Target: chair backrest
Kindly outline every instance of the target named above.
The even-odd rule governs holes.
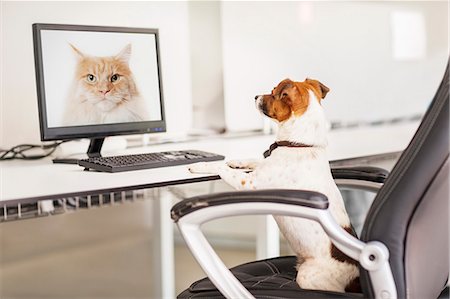
[[[449,184],[448,180],[449,164],[449,64],[447,68],[443,79],[437,92],[412,140],[399,159],[385,183],[375,198],[367,216],[361,236],[362,241],[378,240],[388,247],[390,254],[389,260],[398,292],[398,298],[437,298],[444,287],[448,278],[449,268]],[[361,274],[361,281],[364,293],[374,297],[371,289],[367,272],[362,269]]]

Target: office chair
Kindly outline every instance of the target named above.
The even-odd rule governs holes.
[[[171,213],[192,253],[209,277],[196,282],[180,294],[179,298],[295,298],[408,298],[415,299],[448,298],[449,252],[449,64],[437,92],[412,140],[399,159],[389,175],[373,168],[355,168],[333,170],[334,180],[344,182],[345,186],[378,191],[366,217],[360,239],[355,238],[337,225],[327,209],[328,203],[326,195],[306,190],[261,190],[221,193],[195,197],[181,201],[173,207]],[[247,263],[228,270],[207,241],[199,227],[202,223],[221,217],[250,214],[275,214],[300,217],[317,221],[329,236],[335,246],[348,256],[359,261],[362,293],[342,293],[302,289],[296,284],[295,256],[282,257]]]

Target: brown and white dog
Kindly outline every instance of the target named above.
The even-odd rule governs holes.
[[[349,219],[345,209],[342,197],[332,177],[326,150],[327,143],[326,136],[328,125],[320,102],[330,90],[317,80],[307,79],[303,82],[296,82],[286,79],[279,83],[270,94],[255,97],[258,110],[278,123],[277,141],[272,145],[267,157],[261,161],[231,161],[226,164],[210,163],[199,163],[191,165],[189,171],[197,173],[216,173],[226,182],[238,190],[271,189],[277,188],[310,190],[324,193],[329,198],[329,210],[338,224],[351,233],[352,231]],[[319,224],[310,220],[281,216],[274,216],[281,231],[298,257],[296,282],[304,289],[316,289],[343,292],[348,291],[359,292],[359,272],[356,262],[347,257],[334,246]]]

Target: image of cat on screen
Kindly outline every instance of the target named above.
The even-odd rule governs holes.
[[[64,125],[81,125],[94,124],[117,123],[143,121],[149,118],[145,103],[140,93],[133,77],[133,74],[129,66],[129,61],[132,54],[131,44],[127,44],[120,52],[113,56],[104,56],[100,57],[88,55],[80,50],[73,44],[69,44],[77,61],[72,84],[68,97],[64,117]]]

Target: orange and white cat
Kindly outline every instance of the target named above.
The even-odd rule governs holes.
[[[117,55],[113,56],[100,57],[87,55],[83,53],[74,46],[70,44],[77,58],[77,62],[75,74],[69,95],[65,112],[64,121],[64,125],[80,125],[93,124],[116,123],[139,121],[143,121],[149,118],[144,101],[139,92],[129,66],[129,61],[131,54],[131,44],[126,45]]]

